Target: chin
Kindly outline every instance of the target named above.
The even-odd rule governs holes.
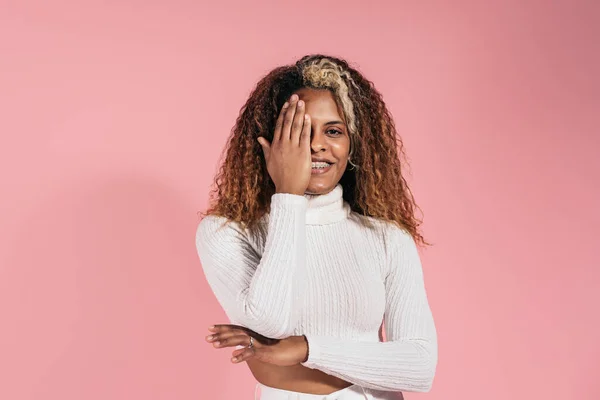
[[[320,179],[311,178],[311,181],[306,189],[305,193],[310,194],[323,194],[327,193],[335,188],[335,187],[339,181],[333,181],[329,180],[326,182],[316,181]]]

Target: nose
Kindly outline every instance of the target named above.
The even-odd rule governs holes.
[[[326,139],[324,134],[317,132],[311,132],[311,149],[315,152],[322,151],[320,150],[326,149],[327,144]]]

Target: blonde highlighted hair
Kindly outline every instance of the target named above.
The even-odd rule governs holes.
[[[303,84],[307,87],[319,89],[329,89],[334,93],[337,100],[343,111],[346,123],[350,136],[350,144],[349,161],[354,167],[358,167],[351,161],[351,156],[353,152],[353,143],[358,132],[353,102],[350,97],[348,83],[358,88],[349,73],[331,59],[324,57],[322,58],[312,59],[302,67]]]

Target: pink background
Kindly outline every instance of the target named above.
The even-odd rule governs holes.
[[[259,3],[247,1],[164,1],[0,2],[0,165],[2,190],[0,208],[0,399],[145,399],[252,399],[254,381],[246,366],[229,363],[229,350],[215,349],[204,342],[207,325],[226,321],[205,281],[195,251],[196,212],[204,209],[218,157],[240,108],[258,79],[271,68],[311,52],[330,52],[354,62],[382,92],[406,144],[412,165],[410,181],[424,214],[426,235],[436,245],[423,252],[426,283],[439,334],[439,365],[431,393],[406,395],[406,399],[600,399],[599,245],[600,160],[599,114],[600,104],[599,7],[596,1],[394,1],[382,2],[316,1]]]

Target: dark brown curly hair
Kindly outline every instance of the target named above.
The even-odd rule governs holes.
[[[239,223],[243,227],[252,229],[265,213],[270,212],[270,200],[275,191],[275,187],[268,173],[262,149],[257,139],[259,135],[272,142],[275,123],[282,106],[294,92],[304,87],[330,90],[344,114],[350,135],[351,166],[346,169],[340,181],[343,187],[343,197],[357,214],[393,222],[408,232],[418,244],[428,245],[419,229],[421,222],[415,215],[415,210],[419,209],[403,175],[403,164],[408,166],[402,141],[397,132],[391,115],[375,85],[343,59],[321,54],[311,54],[303,57],[293,64],[275,68],[258,82],[240,112],[221,157],[222,162],[210,192],[210,207],[200,216],[218,215]]]

